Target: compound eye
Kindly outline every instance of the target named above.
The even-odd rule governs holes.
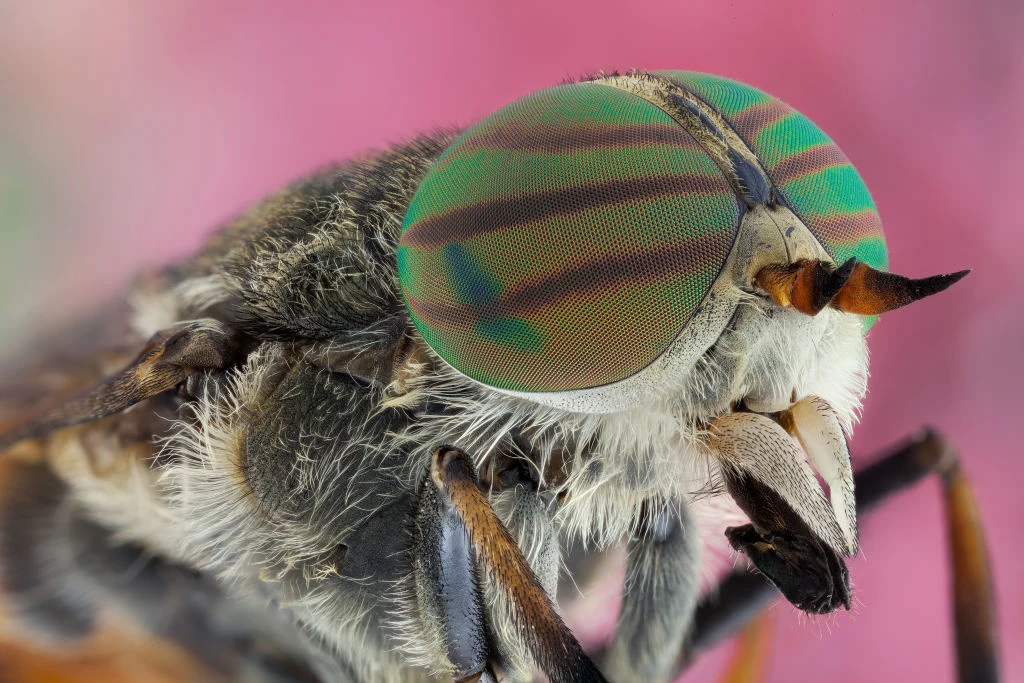
[[[415,326],[435,352],[459,372],[491,388],[538,397],[548,392],[584,392],[625,380],[652,364],[680,334],[723,267],[739,225],[738,201],[714,162],[679,124],[658,108],[635,94],[599,83],[577,83],[544,90],[510,104],[471,128],[446,150],[426,176],[409,206],[398,251],[399,278]]]

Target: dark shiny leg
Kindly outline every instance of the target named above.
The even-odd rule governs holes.
[[[534,660],[553,683],[597,683],[605,680],[561,619],[551,601],[515,541],[500,520],[479,488],[471,463],[464,453],[451,447],[441,447],[434,456],[427,486],[434,485],[442,502],[451,508],[468,537],[480,567],[504,594],[513,611],[513,619]]]
[[[435,622],[434,629],[442,638],[446,655],[456,681],[474,681],[484,675],[490,650],[485,619],[482,588],[477,574],[476,557],[466,529],[458,513],[443,494],[429,478],[422,486],[416,524],[416,545],[415,560],[417,591],[423,617]]]

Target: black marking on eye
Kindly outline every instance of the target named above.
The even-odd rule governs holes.
[[[724,135],[718,127],[698,106],[688,99],[676,94],[671,94],[670,97],[674,104],[697,116],[703,126],[716,135],[720,140],[725,141]]]
[[[760,169],[731,147],[728,152],[728,157],[738,178],[741,191],[748,202],[753,205],[769,203],[772,195],[770,184]]]

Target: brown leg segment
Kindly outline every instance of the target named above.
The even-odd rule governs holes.
[[[727,669],[721,679],[721,683],[757,683],[763,679],[770,653],[772,623],[769,614],[760,614],[748,623],[740,633],[738,647],[731,658]]]
[[[999,680],[998,661],[998,639],[996,628],[995,600],[990,566],[977,505],[969,484],[956,462],[943,475],[947,522],[952,557],[954,584],[954,618],[957,625],[956,640],[958,675],[960,681],[991,682]]]
[[[587,682],[601,682],[605,680],[558,614],[512,537],[495,513],[479,488],[470,462],[462,451],[449,447],[442,447],[435,453],[431,467],[431,478],[461,519],[480,563],[492,579],[506,594],[514,612],[518,630],[525,640],[535,661],[554,683]]]
[[[954,615],[957,651],[958,679],[959,683],[994,683],[999,680],[999,661],[993,588],[984,536],[973,495],[959,465],[958,458],[948,443],[931,430],[921,433],[886,456],[857,473],[855,477],[858,515],[866,512],[930,474],[941,475],[949,528],[950,548],[953,567]],[[685,665],[697,654],[736,632],[778,597],[777,590],[763,577],[742,568],[731,573],[721,582],[717,595],[705,600],[697,607],[691,639],[680,661]]]

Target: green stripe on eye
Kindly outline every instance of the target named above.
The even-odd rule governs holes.
[[[678,126],[666,113],[627,92],[601,85],[588,83],[560,86],[530,95],[501,109],[473,128],[473,135],[462,136],[440,156],[428,180],[439,185],[434,192],[416,193],[407,213],[405,226],[435,213],[520,192],[548,190],[580,184],[601,174],[607,166],[609,177],[635,177],[637,169],[644,167],[644,158],[663,156],[677,168],[696,173],[717,173],[713,163],[700,157],[699,149],[676,156],[667,156],[652,147],[650,138],[658,131],[672,131],[676,147],[680,138]],[[633,145],[620,149],[587,150],[587,142],[594,146],[623,128],[640,131],[641,135]],[[539,138],[557,144],[538,150],[529,149]],[[558,148],[568,143],[577,150],[574,154],[562,154]]]
[[[608,260],[643,253],[655,259],[659,252],[686,243],[692,243],[694,251],[693,266],[702,265],[705,258],[714,261],[721,246],[714,239],[721,235],[719,227],[736,220],[736,202],[731,194],[710,195],[701,193],[685,193],[602,205],[581,211],[548,217],[541,221],[515,224],[503,229],[501,236],[486,234],[466,240],[462,244],[473,253],[478,262],[489,264],[503,291],[515,288],[526,282],[550,277],[583,264],[597,265]],[[496,265],[509,260],[509,245],[527,245],[540,234],[560,234],[564,239],[548,241],[543,249],[517,249],[515,260],[503,268]],[[664,217],[693,216],[692,222],[684,226]]]
[[[888,257],[886,245],[882,236],[867,237],[856,242],[846,243],[840,242],[835,244],[834,248],[836,261],[841,263],[852,257],[876,269],[883,270],[888,270]]]
[[[813,147],[832,143],[831,139],[819,128],[802,115],[795,111],[787,116],[765,127],[758,132],[753,142],[768,167],[773,166],[783,159],[803,152]]]
[[[408,296],[415,298],[422,298],[425,292],[434,291],[446,277],[443,261],[439,261],[438,254],[433,254],[405,245],[400,245],[397,251],[397,269],[400,282],[404,283]]]
[[[887,254],[881,224],[874,202],[860,176],[828,135],[810,120],[784,103],[750,86],[713,75],[674,71],[660,73],[685,88],[720,112],[757,156],[787,202],[837,262],[853,256],[875,268],[887,269]]]
[[[419,295],[418,286],[422,280],[414,269],[415,255],[410,247],[400,244],[396,253],[396,262],[399,281],[406,284],[409,295],[415,297]]]
[[[510,124],[563,128],[570,127],[588,128],[593,127],[609,127],[620,125],[625,121],[656,120],[663,113],[655,109],[644,109],[634,106],[631,94],[620,91],[611,91],[604,85],[589,82],[562,85],[531,93],[503,107],[473,126],[473,134],[489,134],[496,130],[507,130]],[[561,106],[552,107],[552,102],[558,102]]]
[[[877,210],[874,202],[856,169],[848,164],[840,166],[830,166],[787,181],[780,186],[784,194],[803,216],[809,220],[819,216],[825,217],[843,213],[853,213],[865,210]]]

